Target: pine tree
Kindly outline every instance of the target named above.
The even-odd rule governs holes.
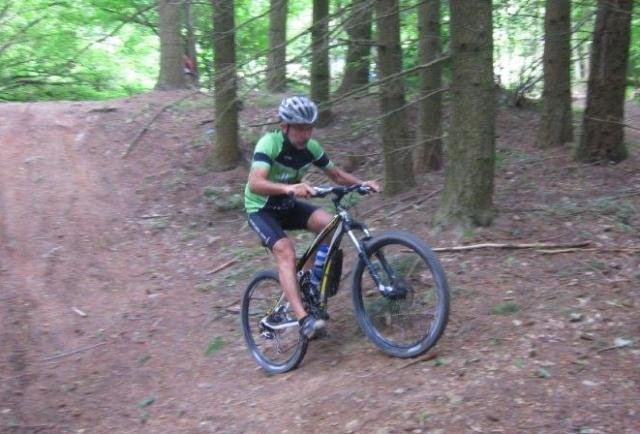
[[[403,77],[396,77],[402,69],[402,54],[400,42],[400,31],[399,8],[397,0],[376,0],[375,10],[378,35],[378,68],[380,76],[380,107],[383,118],[381,124],[381,135],[383,144],[384,162],[384,192],[390,196],[406,190],[414,186],[415,182],[413,174],[410,147],[410,138],[408,134],[408,124],[405,106],[405,93]]]
[[[570,67],[571,61],[571,4],[569,0],[546,0],[546,7],[545,21],[544,68],[543,108],[537,140],[538,146],[544,148],[558,146],[573,140]]]
[[[238,140],[237,80],[236,71],[234,26],[234,0],[212,0],[214,30],[213,34],[214,54],[215,118],[216,131],[213,150],[211,154],[210,163],[215,170],[226,170],[234,168],[237,164],[239,159]]]
[[[634,0],[599,0],[595,28],[591,50],[586,109],[583,118],[583,133],[576,154],[576,160],[584,162],[609,161],[618,162],[627,158],[628,154],[624,142],[624,96],[626,85],[626,75],[629,55],[631,14]]]
[[[163,90],[168,90],[186,88],[186,84],[183,71],[183,46],[180,31],[180,3],[170,0],[157,0],[157,5],[159,16],[160,56],[160,68],[158,80],[156,84],[156,89]]]
[[[269,51],[267,57],[267,87],[270,92],[282,92],[286,90],[286,34],[287,12],[288,0],[271,0],[270,5],[271,7],[269,15]]]
[[[437,215],[438,223],[445,225],[490,225],[494,214],[493,198],[495,155],[495,104],[493,74],[493,49],[491,0],[451,0],[451,45],[452,81],[451,85],[452,109],[442,203]]]

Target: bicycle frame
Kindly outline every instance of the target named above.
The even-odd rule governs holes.
[[[305,265],[315,254],[323,241],[333,232],[327,255],[326,264],[320,284],[320,307],[324,309],[327,303],[327,287],[329,278],[331,271],[331,259],[340,247],[344,235],[347,234],[351,240],[359,256],[365,263],[370,274],[380,291],[390,290],[388,286],[382,283],[382,279],[377,271],[367,256],[364,243],[359,240],[353,230],[360,230],[365,234],[364,241],[371,239],[371,234],[367,226],[353,219],[347,209],[337,203],[336,204],[337,213],[330,222],[314,239],[310,245],[298,261],[296,269],[298,273],[303,269]],[[380,251],[376,254],[387,274],[394,279],[394,273],[389,265]]]

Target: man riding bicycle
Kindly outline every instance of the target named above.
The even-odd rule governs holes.
[[[296,274],[296,258],[294,242],[283,231],[305,229],[318,233],[330,222],[331,216],[325,211],[298,199],[314,196],[313,186],[301,181],[312,164],[318,167],[334,182],[340,185],[364,184],[379,192],[379,185],[374,181],[362,181],[333,164],[319,143],[311,137],[319,112],[314,102],[304,96],[284,97],[279,107],[280,129],[266,134],[259,140],[255,148],[248,180],[245,189],[245,207],[250,225],[257,233],[263,242],[274,254],[277,261],[279,280],[285,295],[300,325],[300,332],[308,338],[314,337],[317,331],[325,326],[325,321],[306,312],[301,299]]]

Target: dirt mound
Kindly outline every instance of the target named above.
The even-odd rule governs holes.
[[[640,134],[627,130],[632,158],[616,166],[586,166],[573,163],[569,148],[541,152],[532,146],[537,114],[518,110],[500,112],[495,202],[500,213],[493,227],[464,233],[435,231],[428,224],[437,205],[442,173],[421,177],[419,187],[397,199],[379,197],[360,202],[357,212],[375,228],[408,227],[436,247],[493,242],[520,243],[589,241],[589,248],[553,254],[533,249],[481,249],[440,253],[453,291],[452,317],[444,337],[427,358],[411,361],[388,358],[364,339],[351,313],[348,278],[332,304],[328,338],[313,342],[299,370],[279,376],[267,376],[254,364],[244,346],[237,313],[241,294],[252,273],[273,263],[246,226],[239,196],[246,176],[246,163],[230,173],[210,173],[206,164],[213,134],[211,98],[199,94],[153,93],[116,101],[9,104],[0,105],[0,240],[2,244],[0,270],[0,432],[86,433],[129,432],[380,432],[527,432],[640,433],[637,399],[640,382],[640,252]],[[337,160],[363,176],[378,177],[380,164],[372,134],[349,138],[349,152],[344,151],[345,138],[370,104],[361,101],[357,107],[345,106],[333,126],[317,131]],[[241,112],[242,125],[265,124],[272,104],[258,98]],[[243,128],[243,155],[249,155],[252,143],[269,125]],[[629,106],[629,124],[640,125],[640,109]]]

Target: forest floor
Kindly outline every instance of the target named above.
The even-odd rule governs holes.
[[[377,231],[392,227],[412,229],[434,247],[487,243],[589,243],[588,247],[553,254],[535,249],[482,249],[440,254],[452,291],[452,310],[445,334],[428,356],[417,360],[390,359],[364,338],[353,317],[348,279],[330,305],[332,316],[326,338],[314,341],[298,370],[269,377],[253,362],[243,342],[238,312],[240,298],[251,275],[274,264],[246,224],[240,202],[251,145],[266,127],[243,127],[244,164],[231,172],[213,173],[205,165],[212,133],[210,96],[170,93],[151,93],[114,101],[0,104],[0,432],[7,433],[344,433],[640,433],[640,130],[626,129],[631,158],[617,165],[583,165],[573,162],[570,147],[541,151],[533,146],[538,116],[534,110],[500,108],[498,119],[498,151],[494,200],[498,213],[492,227],[466,231],[436,230],[430,223],[439,202],[443,173],[420,176],[417,188],[394,199],[378,195],[362,199],[356,210]],[[336,161],[366,179],[382,177],[376,139],[360,116],[377,105],[369,99],[343,105],[332,125],[316,132]],[[243,126],[264,123],[280,99],[276,96],[252,96],[240,113]],[[628,124],[640,127],[640,107],[628,104]]]

